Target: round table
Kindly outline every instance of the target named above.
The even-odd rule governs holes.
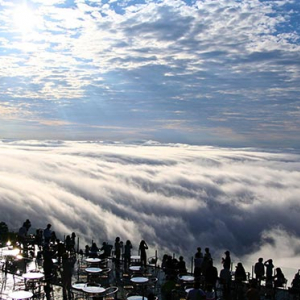
[[[127,300],[148,300],[148,298],[143,296],[137,295],[133,295],[135,296],[131,296],[127,297]]]
[[[86,285],[86,283],[74,283],[72,286],[72,288],[79,290],[83,290],[83,289]]]
[[[141,266],[131,266],[128,268],[132,271],[140,271],[141,270]]]
[[[3,256],[17,256],[20,252],[20,250],[18,249],[12,249],[10,250],[6,249],[8,250],[3,250],[2,253]]]
[[[40,279],[44,277],[44,274],[39,272],[27,272],[29,273],[25,273],[21,276],[24,278],[30,280],[35,280]]]
[[[145,277],[132,277],[130,280],[134,283],[140,284],[147,283],[149,280],[149,278]]]
[[[99,294],[105,292],[106,289],[102,287],[98,286],[84,286],[82,289],[84,292],[92,294]]]
[[[101,262],[101,259],[99,258],[86,258],[85,261],[89,263],[97,263]]]
[[[195,280],[195,277],[190,275],[183,275],[179,277],[180,280],[190,282]]]
[[[28,299],[32,297],[33,295],[33,293],[28,291],[13,291],[13,292],[9,294],[9,296],[10,298],[18,300],[23,299]]]
[[[93,267],[88,267],[90,268],[86,268],[85,271],[89,273],[98,273],[102,272],[102,269],[101,268]]]
[[[138,255],[133,255],[129,258],[131,258],[131,260],[135,261],[139,261],[140,260],[140,256]]]

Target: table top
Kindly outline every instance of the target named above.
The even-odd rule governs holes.
[[[141,270],[141,266],[130,266],[129,269],[133,271],[140,271]]]
[[[9,294],[9,296],[10,298],[15,299],[27,299],[32,297],[33,295],[33,293],[28,291],[14,291]]]
[[[131,296],[127,297],[127,300],[148,300],[147,297],[138,295],[133,295],[135,296]]]
[[[99,258],[86,258],[85,261],[91,263],[98,263],[102,260]]]
[[[183,275],[179,277],[180,280],[187,281],[194,281],[195,277],[190,275]]]
[[[24,273],[22,276],[23,278],[28,279],[40,279],[44,277],[44,274],[39,272],[27,272],[29,273]]]
[[[88,267],[90,268],[86,268],[85,271],[89,273],[98,273],[102,272],[102,269],[100,268],[92,267]]]
[[[5,250],[3,250],[2,253],[3,256],[17,256],[20,252],[20,250],[18,249],[10,249],[12,250],[7,249]]]
[[[85,286],[81,289],[85,292],[88,293],[96,294],[103,293],[106,289],[102,287],[98,286]]]
[[[132,255],[131,258],[133,260],[140,260],[140,256],[138,255]]]
[[[72,288],[76,289],[81,290],[86,286],[86,283],[74,283],[72,286]]]
[[[132,277],[130,280],[135,283],[145,283],[149,281],[149,278],[143,277]]]

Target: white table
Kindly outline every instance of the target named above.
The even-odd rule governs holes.
[[[129,280],[131,280],[131,282],[139,284],[147,283],[149,280],[149,278],[145,277],[133,277]]]
[[[44,274],[39,272],[27,272],[29,273],[25,273],[21,276],[24,278],[30,280],[35,280],[40,279],[44,277]]]
[[[192,289],[193,291],[193,288],[188,288],[186,290],[185,288],[185,292],[188,294]]]
[[[92,267],[88,267],[90,268],[86,268],[85,271],[89,273],[94,273],[92,274],[97,273],[103,272],[102,271],[102,269],[100,268]]]
[[[195,280],[195,277],[190,275],[183,275],[179,277],[180,280],[188,282],[191,282]]]
[[[28,299],[32,297],[33,295],[33,293],[28,291],[14,291],[9,294],[9,296],[10,298],[18,300],[23,299]]]
[[[132,271],[140,271],[141,270],[141,266],[131,266],[128,268]]]
[[[86,258],[86,260],[85,258],[86,262],[91,263],[97,263],[101,262],[101,259],[97,258]]]
[[[84,286],[82,290],[87,293],[92,294],[99,294],[105,292],[106,289],[102,287],[98,286]]]
[[[83,290],[83,289],[86,285],[86,283],[74,283],[72,286],[72,288],[79,290]]]
[[[148,298],[143,296],[137,295],[133,296],[131,296],[127,297],[127,300],[148,300]]]
[[[139,261],[140,260],[140,256],[138,255],[132,255],[131,258],[132,261]]]
[[[5,250],[3,250],[2,253],[3,256],[17,256],[20,252],[20,250],[18,249],[7,250],[9,249]]]

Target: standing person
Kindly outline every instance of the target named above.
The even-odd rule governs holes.
[[[124,266],[125,270],[129,267],[131,258],[131,253],[132,245],[130,240],[127,240],[125,244],[124,251]]]
[[[195,255],[194,262],[194,276],[196,279],[200,279],[201,274],[202,272],[202,268],[203,256],[201,252],[201,249],[199,253],[198,251]]]
[[[31,222],[28,218],[24,223],[24,225],[26,228],[26,234],[28,234],[28,232],[31,226]]]
[[[146,251],[148,248],[148,247],[147,243],[143,240],[140,242],[139,249],[140,253],[141,265],[145,267],[147,266],[147,256]]]
[[[274,280],[274,287],[283,287],[286,281],[285,277],[281,269],[282,268],[276,268],[276,273],[273,278]]]
[[[230,270],[231,264],[231,260],[230,253],[227,249],[224,254],[225,254],[225,258],[222,258],[222,260],[223,268],[226,269]]]
[[[209,248],[205,248],[204,259],[203,257],[202,268],[202,273],[205,275],[207,267],[209,266],[210,262],[213,262],[211,255],[210,250]]]
[[[52,235],[51,226],[52,226],[51,224],[47,224],[47,226],[44,230],[43,232],[44,240],[45,244],[48,244],[50,241]]]
[[[116,237],[115,242],[115,259],[116,267],[119,267],[120,265],[121,250],[121,246],[120,237]]]
[[[272,286],[273,280],[273,267],[274,269],[273,261],[274,260],[271,259],[267,260],[264,264],[265,267],[266,265],[266,285],[271,286]]]
[[[259,285],[261,281],[265,274],[265,267],[263,263],[263,258],[259,258],[254,267],[254,271],[256,279],[258,283]]]
[[[71,285],[73,270],[74,266],[74,262],[71,261],[67,252],[65,252],[62,257],[62,262],[61,277],[63,289],[63,300],[70,300],[74,298],[72,298],[71,289]]]
[[[237,283],[241,283],[242,281],[246,281],[246,277],[247,278],[245,270],[241,262],[239,262],[236,267],[235,276],[235,280]]]
[[[177,268],[180,274],[185,274],[187,273],[186,264],[182,255],[181,257],[180,255],[179,260],[179,261],[177,265]]]
[[[25,222],[24,222],[22,226],[19,228],[18,235],[18,241],[21,245],[22,243],[23,248],[26,248],[26,244],[27,230]]]
[[[205,276],[205,280],[206,288],[212,287],[215,291],[216,285],[216,284],[218,277],[218,272],[216,267],[214,265],[213,267],[213,262],[211,259],[208,263],[207,268],[206,268],[204,276]]]

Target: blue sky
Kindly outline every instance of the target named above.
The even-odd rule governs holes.
[[[29,1],[0,0],[0,138],[35,139],[102,140],[153,140],[168,142],[230,146],[299,147],[300,111],[300,27],[298,18],[300,11],[300,2],[296,0],[263,1],[253,0],[238,1],[228,0],[179,1],[173,0],[154,1],[36,0]]]

